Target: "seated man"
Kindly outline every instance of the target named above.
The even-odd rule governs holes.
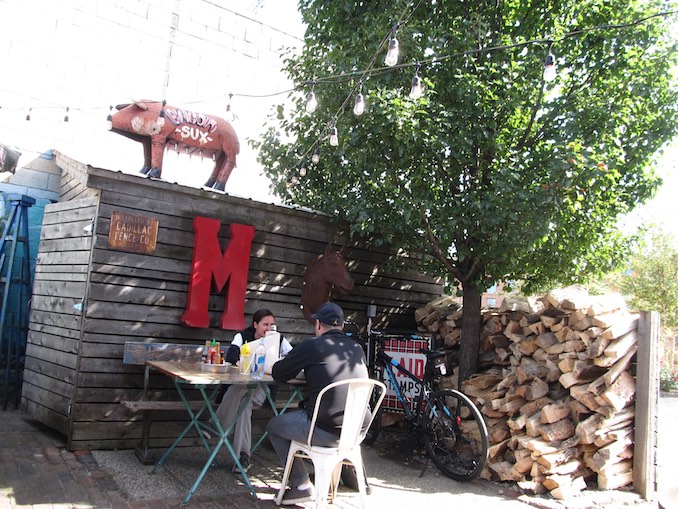
[[[369,378],[364,352],[358,343],[343,333],[344,314],[339,306],[331,302],[324,304],[313,314],[316,336],[300,343],[284,358],[274,364],[272,374],[276,381],[284,382],[297,378],[303,370],[307,384],[307,397],[301,404],[302,409],[275,416],[268,422],[267,429],[271,442],[282,463],[286,461],[292,439],[303,442],[307,439],[317,396],[324,387],[334,382],[355,378]],[[342,423],[342,412],[345,405],[345,394],[336,398],[326,407],[321,405],[312,441],[313,445],[332,447],[337,445]],[[314,487],[310,481],[308,473],[302,461],[295,461],[291,470],[290,481],[291,486],[282,498],[282,505],[291,505],[310,501],[315,498]]]

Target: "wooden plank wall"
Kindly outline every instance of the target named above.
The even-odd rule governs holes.
[[[73,397],[81,329],[80,312],[73,307],[85,298],[89,268],[92,237],[83,230],[96,216],[98,200],[95,196],[71,201],[47,205],[45,209],[38,253],[31,306],[22,396],[25,409],[35,418],[60,431],[67,434],[69,409]]]
[[[228,242],[228,227],[232,222],[253,225],[257,231],[252,246],[245,310],[248,320],[256,309],[267,306],[275,313],[280,331],[294,342],[312,334],[312,326],[304,320],[299,305],[303,272],[308,262],[324,251],[326,243],[347,244],[345,256],[357,287],[350,295],[333,299],[346,309],[348,317],[360,323],[366,323],[365,311],[367,304],[376,304],[380,312],[377,322],[385,326],[414,329],[413,310],[441,294],[441,284],[412,271],[399,271],[395,276],[378,268],[390,257],[389,253],[369,250],[340,233],[327,216],[303,210],[266,204],[207,190],[189,188],[165,182],[87,167],[85,188],[98,190],[99,198],[89,273],[73,391],[73,405],[67,432],[70,449],[93,448],[134,448],[141,431],[140,416],[132,414],[117,402],[139,396],[143,385],[142,368],[122,364],[124,341],[202,342],[213,336],[227,344],[236,331],[223,331],[216,327],[223,308],[224,296],[214,293],[210,301],[211,329],[193,329],[180,325],[180,318],[185,308],[193,242],[192,220],[196,216],[216,218],[222,222],[221,239],[223,248]],[[109,249],[107,244],[110,216],[115,211],[158,218],[159,226],[156,252],[151,255],[128,253]],[[165,413],[151,429],[151,446],[167,445],[183,425],[182,416]],[[172,390],[164,376],[155,375],[150,382],[156,397],[161,398]],[[61,168],[80,167],[67,159]],[[70,304],[64,295],[63,309]]]

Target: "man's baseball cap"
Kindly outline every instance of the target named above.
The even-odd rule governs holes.
[[[344,321],[344,313],[340,306],[332,302],[328,302],[321,305],[315,313],[311,315],[311,317],[320,321],[321,323],[333,326],[342,326]]]

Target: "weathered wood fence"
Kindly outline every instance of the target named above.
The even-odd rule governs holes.
[[[310,211],[258,202],[215,192],[94,168],[57,153],[57,164],[63,170],[61,202],[46,207],[38,257],[32,305],[22,403],[29,415],[67,435],[69,448],[135,448],[142,426],[140,418],[124,408],[118,401],[134,399],[143,389],[143,369],[122,364],[124,341],[202,342],[213,337],[228,343],[235,332],[216,329],[223,308],[225,296],[213,293],[209,305],[212,329],[195,329],[179,325],[186,303],[193,244],[193,217],[200,216],[220,219],[222,250],[228,241],[228,228],[231,223],[251,224],[256,230],[251,252],[245,309],[247,319],[261,306],[274,311],[280,331],[294,341],[312,334],[312,326],[304,320],[299,305],[303,272],[308,262],[324,251],[326,244],[346,245],[345,257],[356,287],[350,295],[333,297],[354,321],[365,324],[367,304],[377,305],[379,326],[401,329],[415,329],[414,309],[441,295],[441,283],[408,269],[386,272],[383,267],[393,254],[368,248],[348,235],[327,216]],[[111,214],[116,212],[156,218],[159,222],[156,251],[152,254],[141,254],[109,249],[108,237]],[[168,445],[183,424],[183,415],[169,415],[152,429],[151,446]],[[153,377],[151,388],[161,397],[163,391],[172,390],[168,380],[159,375]]]

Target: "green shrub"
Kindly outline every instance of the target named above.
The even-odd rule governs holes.
[[[673,390],[678,389],[678,372],[674,369],[662,368],[660,372],[660,390],[665,392]]]

